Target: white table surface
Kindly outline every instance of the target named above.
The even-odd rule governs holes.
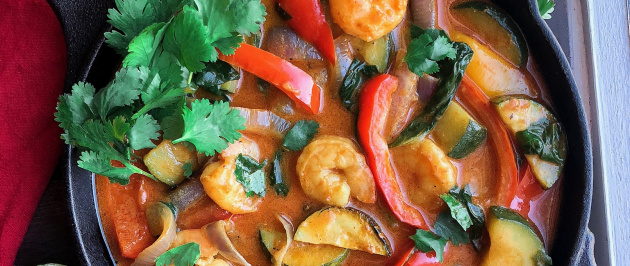
[[[595,257],[598,265],[630,265],[630,251],[624,246],[630,239],[630,126],[626,111],[630,111],[630,65],[629,0],[556,0],[558,9],[554,16],[548,23],[556,35],[568,58],[578,85],[587,116],[590,122],[594,162],[594,172],[593,203],[589,226],[595,236]]]

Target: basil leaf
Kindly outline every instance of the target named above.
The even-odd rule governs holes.
[[[344,107],[348,110],[352,112],[356,111],[356,105],[358,98],[360,92],[363,84],[369,79],[377,75],[378,71],[377,67],[373,65],[369,65],[356,59],[354,59],[349,67],[347,72],[342,81],[342,84],[339,92],[339,96],[341,100]]]
[[[288,196],[289,189],[289,185],[287,184],[287,180],[283,174],[282,167],[282,151],[278,150],[275,154],[274,159],[271,165],[271,170],[270,181],[277,195],[284,197]]]
[[[221,85],[229,81],[238,80],[240,77],[240,73],[229,64],[220,60],[215,62],[211,62],[205,63],[205,68],[201,72],[194,74],[192,81],[200,87],[224,99],[229,99],[227,94],[232,92],[228,91],[221,88]]]
[[[462,244],[466,244],[470,242],[469,236],[456,220],[452,218],[450,213],[447,211],[445,211],[440,213],[436,222],[434,225],[434,228],[436,235],[451,241],[454,245],[459,246]]]
[[[255,194],[264,198],[266,190],[265,174],[263,170],[267,163],[266,159],[263,163],[258,163],[253,158],[239,154],[236,160],[236,167],[234,172],[236,176],[237,181],[242,184],[245,189],[247,197],[251,197]]]
[[[420,229],[417,229],[416,233],[410,237],[415,243],[415,247],[419,250],[425,253],[427,252],[436,251],[436,256],[441,263],[443,260],[443,256],[444,248],[446,244],[447,240],[441,237],[437,238],[434,234],[429,231],[424,230]]]
[[[282,146],[289,150],[295,151],[303,149],[313,138],[318,131],[319,125],[316,121],[310,120],[301,120],[296,123],[286,135],[283,141]]]
[[[564,163],[564,159],[566,151],[566,149],[564,146],[564,142],[561,138],[563,137],[561,129],[559,123],[553,123],[546,128],[542,135],[543,141],[543,147],[540,155],[543,160],[561,165]]]
[[[544,118],[530,125],[526,130],[520,131],[516,133],[516,139],[521,145],[525,154],[532,154],[536,155],[541,153],[544,145],[542,137],[543,133],[549,124],[549,120],[546,118]]]

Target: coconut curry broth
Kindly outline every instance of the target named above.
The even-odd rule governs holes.
[[[309,44],[294,36],[274,10],[275,0],[263,0],[268,12],[262,32],[262,48],[270,51],[310,73],[323,90],[321,113],[315,116],[306,114],[283,93],[273,87],[261,88],[258,78],[242,70],[238,88],[231,101],[231,106],[270,110],[292,123],[304,119],[316,120],[320,125],[318,136],[331,135],[349,138],[359,146],[356,136],[356,116],[344,108],[338,96],[340,78],[336,68],[332,66]],[[217,206],[209,197],[204,196],[185,210],[178,212],[177,225],[179,230],[202,228],[205,224],[221,219],[229,219],[232,225],[228,233],[239,252],[253,265],[269,265],[269,258],[265,256],[260,244],[259,229],[264,227],[283,231],[282,225],[275,214],[284,214],[296,227],[309,216],[327,205],[307,196],[300,185],[300,181],[295,170],[300,151],[285,151],[282,166],[290,187],[287,197],[278,196],[270,188],[255,212],[241,215],[233,215]],[[167,185],[155,182],[145,177],[133,175],[127,187],[111,184],[103,176],[96,179],[98,200],[104,231],[116,260],[121,264],[130,264],[133,260],[121,256],[114,224],[116,219],[142,220],[147,205],[164,199],[172,191]],[[501,180],[498,162],[502,152],[487,138],[475,151],[462,159],[446,158],[455,168],[455,185],[462,186],[469,184],[476,203],[482,206],[487,214],[489,205],[507,205],[497,198],[500,193],[497,189]],[[416,229],[399,221],[389,209],[378,187],[375,204],[362,203],[351,197],[349,206],[360,210],[372,217],[381,228],[393,251],[390,257],[371,254],[360,251],[351,251],[345,261],[344,265],[377,264],[394,263],[413,245],[409,238]],[[434,224],[438,214],[446,208],[438,193],[421,185],[424,173],[418,170],[419,163],[410,151],[412,144],[391,149],[392,160],[399,183],[408,202],[413,206],[421,210],[429,225]],[[402,111],[393,108],[388,117],[388,127],[386,134],[394,135],[400,132],[405,124],[422,109],[431,94],[418,85],[412,84],[412,88],[398,88],[394,95],[394,104],[410,108]],[[534,200],[527,218],[535,224],[547,247],[552,242],[556,223],[556,215],[559,205],[560,183]],[[400,76],[409,73],[399,73],[401,67],[407,68],[402,61],[408,40],[408,26],[411,21],[409,11],[403,21],[391,34],[394,45],[387,72]],[[437,25],[451,34],[457,31],[474,36],[483,44],[478,35],[467,27],[451,13],[449,7],[464,1],[437,1]],[[550,106],[531,56],[526,67],[518,71],[524,78],[528,90],[515,93],[529,96]],[[269,133],[244,130],[243,135],[259,145],[261,160],[273,160],[274,153],[280,146],[282,139]],[[486,249],[478,252],[470,245],[456,247],[448,243],[445,264],[478,264]],[[484,125],[479,113],[461,97],[467,97],[459,92],[453,100],[490,131],[493,125]],[[137,229],[133,235],[138,241],[150,243],[154,240],[146,226]],[[334,23],[332,27],[336,42],[341,38],[350,38]],[[199,89],[195,97],[209,96]],[[436,133],[430,133],[427,138],[435,141]],[[136,212],[124,212],[131,205]],[[203,169],[197,172],[197,178]]]

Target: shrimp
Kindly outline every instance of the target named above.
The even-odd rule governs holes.
[[[236,160],[239,154],[247,155],[258,161],[260,156],[260,151],[257,144],[246,138],[242,139],[232,144],[219,155],[220,160],[210,164],[205,168],[201,175],[200,180],[207,195],[223,209],[235,214],[241,214],[255,212],[262,199],[258,197],[247,197],[244,187],[238,182],[234,173],[236,166]]]
[[[369,203],[375,203],[375,182],[372,173],[367,165],[364,157],[359,151],[357,146],[349,139],[341,137],[327,135],[318,137],[305,147],[297,162],[297,171],[301,185],[305,193],[310,197],[318,200],[327,204],[338,206],[344,206],[348,204],[350,195],[362,202]]]
[[[375,40],[385,35],[393,30],[402,20],[407,9],[408,0],[330,0],[330,8],[334,22],[340,26],[346,33],[356,36],[368,42]]]
[[[457,169],[442,150],[431,140],[426,138],[420,141],[417,141],[411,144],[399,147],[393,149],[394,159],[402,176],[407,178],[408,182],[405,182],[409,198],[413,203],[418,205],[428,211],[432,211],[439,210],[443,205],[440,195],[449,191],[452,187],[456,185],[457,173]]]

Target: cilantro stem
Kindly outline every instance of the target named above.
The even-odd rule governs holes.
[[[190,85],[192,80],[193,74],[193,72],[190,72],[187,82],[188,85]]]
[[[152,179],[159,182],[159,180],[155,178],[152,174],[145,171],[128,162],[123,162],[123,164],[130,169],[135,173],[142,175],[143,175]]]

